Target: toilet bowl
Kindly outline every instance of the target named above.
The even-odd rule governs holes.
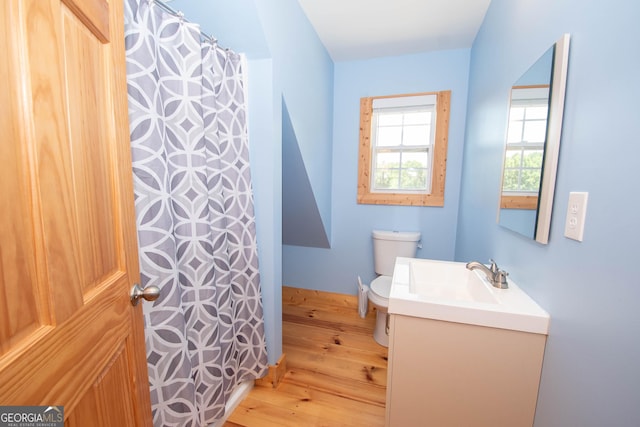
[[[388,347],[389,338],[387,332],[387,314],[392,280],[392,276],[380,276],[371,282],[368,294],[369,300],[376,310],[376,324],[373,335],[375,341],[382,346]]]
[[[394,266],[397,257],[415,257],[421,237],[420,232],[380,231],[375,229],[372,233],[374,260],[374,269],[378,277],[371,282],[368,293],[368,299],[376,309],[376,325],[373,334],[374,340],[381,345],[387,347],[389,339],[387,332],[388,326],[388,307]]]

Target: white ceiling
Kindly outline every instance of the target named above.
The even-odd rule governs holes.
[[[354,60],[376,57],[402,55],[428,51],[467,48],[471,47],[491,0],[298,0],[302,8],[334,61]]]

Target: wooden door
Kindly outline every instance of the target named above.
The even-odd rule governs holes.
[[[128,291],[139,276],[134,216],[125,73],[122,0],[1,0],[0,9],[0,139],[0,405],[63,405],[67,426],[118,426],[151,425],[151,416],[141,308],[130,305]]]

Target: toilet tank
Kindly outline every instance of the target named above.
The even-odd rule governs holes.
[[[420,232],[408,232],[384,231],[374,230],[372,233],[373,241],[374,263],[375,273],[386,276],[392,276],[395,263],[396,257],[407,257],[411,258],[415,257],[417,249],[421,236]]]

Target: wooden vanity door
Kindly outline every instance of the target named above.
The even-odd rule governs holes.
[[[0,5],[0,46],[3,56],[0,66],[0,308],[0,405],[63,405],[67,426],[151,426],[151,416],[141,306],[133,307],[129,301],[129,290],[139,277],[133,199],[127,108],[122,0],[1,0]]]

